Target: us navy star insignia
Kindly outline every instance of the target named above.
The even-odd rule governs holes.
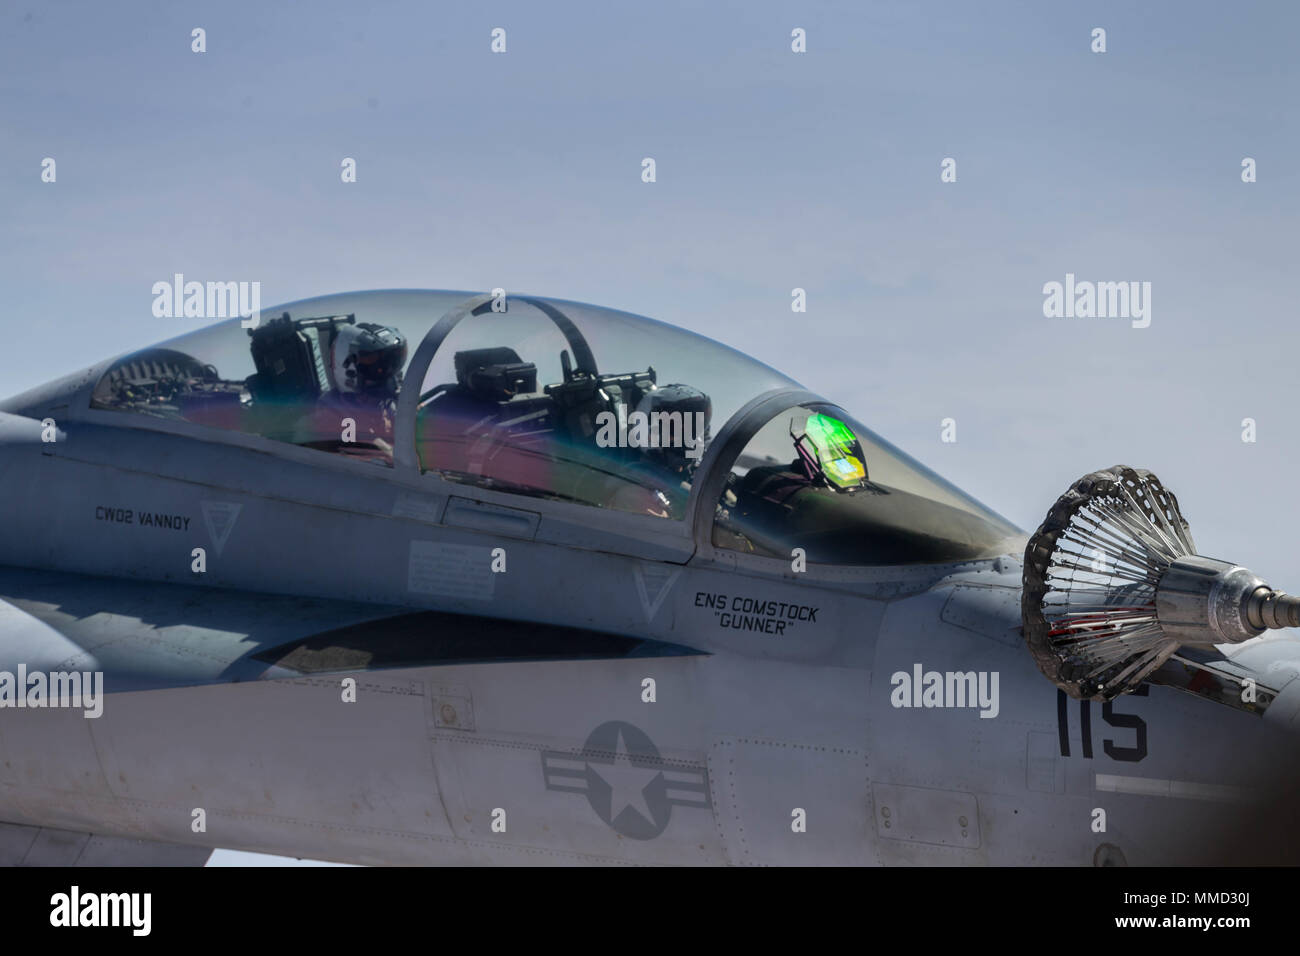
[[[582,750],[577,752],[543,751],[542,758],[545,785],[548,790],[584,794],[599,818],[620,834],[635,839],[652,839],[667,829],[673,806],[711,808],[706,771],[700,767],[684,766],[663,759],[657,748],[644,731],[627,722],[609,721],[597,727],[588,737]]]

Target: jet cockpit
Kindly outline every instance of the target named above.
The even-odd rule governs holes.
[[[608,511],[678,523],[701,547],[788,562],[799,548],[809,564],[854,566],[951,563],[1006,553],[1019,530],[793,380],[724,345],[652,319],[577,303],[542,298],[445,292],[393,291],[343,294],[290,304],[250,329],[236,319],[191,332],[111,363],[93,386],[88,411],[113,413],[120,423],[210,436],[237,435],[269,450],[286,443],[329,455],[432,481],[517,498],[529,508],[587,509],[591,523]]]

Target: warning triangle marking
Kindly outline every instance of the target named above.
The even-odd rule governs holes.
[[[668,569],[658,565],[640,565],[635,568],[635,574],[639,597],[648,622],[652,620],[668,595],[674,583],[683,570],[679,568]]]
[[[217,555],[220,556],[242,509],[242,504],[212,501],[200,501],[205,523]]]

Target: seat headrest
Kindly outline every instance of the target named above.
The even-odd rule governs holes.
[[[517,352],[508,347],[489,347],[455,352],[454,361],[457,382],[464,387],[471,387],[470,377],[473,372],[491,366],[521,364],[521,359]]]
[[[494,347],[457,352],[454,357],[458,385],[480,399],[499,402],[507,401],[522,393],[530,393],[536,390],[537,372],[534,364],[522,362],[515,351],[507,347]]]

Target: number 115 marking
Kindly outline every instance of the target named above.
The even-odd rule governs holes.
[[[1130,747],[1118,746],[1109,738],[1103,738],[1103,751],[1107,757],[1118,761],[1137,762],[1145,758],[1148,754],[1146,721],[1136,715],[1117,713],[1113,710],[1113,702],[1109,701],[1102,704],[1102,719],[1111,727],[1135,730],[1135,745]],[[1061,756],[1071,757],[1069,734],[1068,697],[1063,690],[1058,689],[1057,704],[1058,733]],[[1081,756],[1086,759],[1093,759],[1093,745],[1091,721],[1091,700],[1080,700]],[[1142,684],[1133,692],[1133,696],[1146,697],[1149,689],[1146,684]]]

